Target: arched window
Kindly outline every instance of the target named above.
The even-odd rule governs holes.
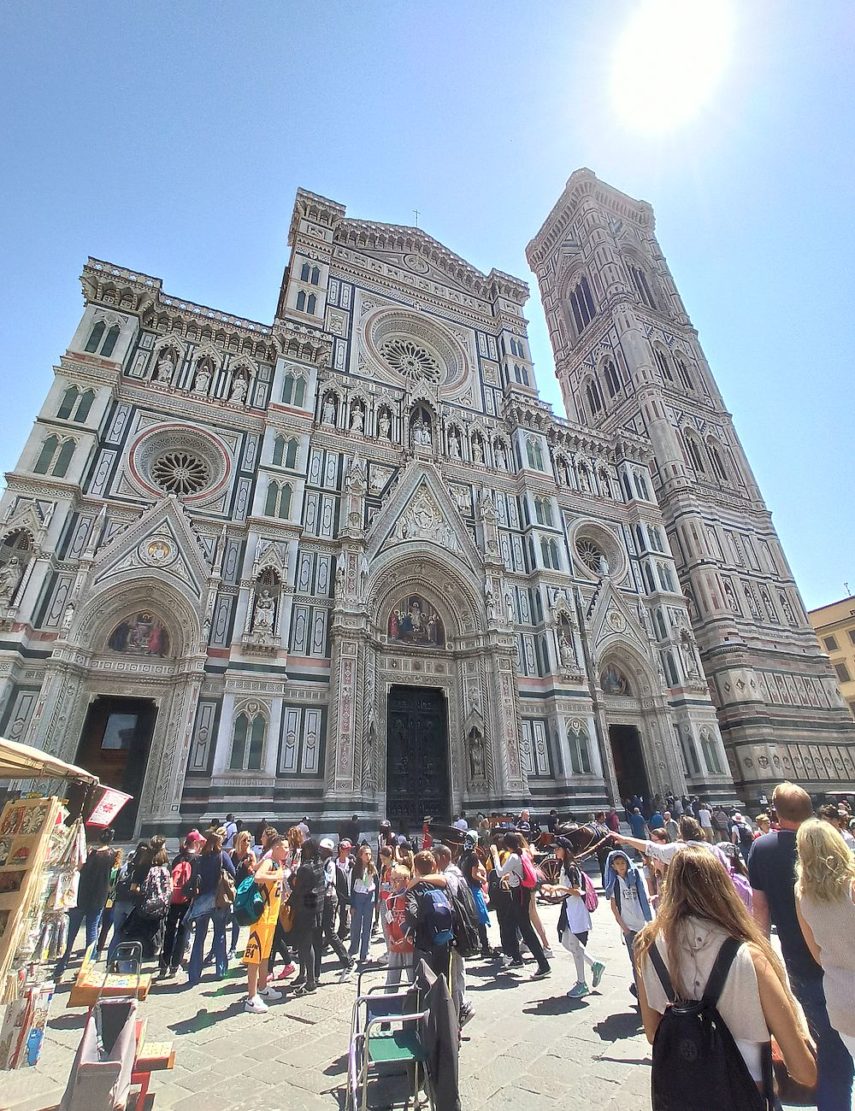
[[[296,309],[299,311],[306,311],[306,306],[307,296],[305,291],[301,290],[297,292],[296,303]]]
[[[705,474],[706,470],[700,445],[691,434],[685,434],[685,440],[690,461],[695,471],[701,474]]]
[[[591,775],[591,768],[588,733],[583,725],[578,725],[574,728],[568,725],[567,734],[572,773],[578,775]]]
[[[687,365],[684,359],[678,354],[674,354],[674,361],[680,380],[685,389],[690,390],[694,389],[693,381]]]
[[[665,549],[661,532],[656,526],[648,526],[648,534],[651,544],[656,551],[665,551]]]
[[[636,265],[629,265],[629,271],[636,289],[643,304],[649,308],[656,309],[656,304],[651,292],[645,271]]]
[[[643,552],[646,548],[646,539],[643,526],[640,524],[636,524],[634,529],[639,552]]]
[[[602,397],[599,384],[596,378],[591,378],[588,382],[585,389],[586,396],[589,412],[593,418],[602,411],[603,405]]]
[[[105,357],[111,357],[120,333],[120,327],[116,324],[111,327],[108,332],[101,348],[100,354]]]
[[[313,315],[316,311],[316,307],[317,299],[315,294],[310,294],[306,300],[306,312]]]
[[[310,271],[310,266],[308,262],[304,262],[302,265],[300,275],[300,280],[307,282],[309,281]]]
[[[526,369],[515,363],[514,366],[514,373],[515,381],[520,384],[529,385],[528,375]]]
[[[319,284],[320,272],[318,266],[313,266],[311,271],[310,280],[309,278],[311,284],[316,286]]]
[[[538,523],[549,526],[553,526],[554,522],[552,508],[549,498],[539,497],[534,500],[536,519]]]
[[[700,767],[692,736],[689,727],[682,728],[679,726],[675,726],[680,744],[686,773],[690,776],[696,776],[700,774]]]
[[[298,441],[293,438],[288,440],[286,447],[284,465],[288,468],[294,468],[296,464],[298,445]]]
[[[76,386],[70,384],[64,392],[57,414],[57,419],[69,419],[79,395],[79,392]]]
[[[621,390],[621,383],[614,362],[609,358],[603,365],[603,374],[605,379],[608,392],[610,398],[614,398]]]
[[[75,449],[76,444],[74,440],[66,439],[62,444],[51,472],[53,476],[60,478],[65,477]]]
[[[634,481],[637,494],[640,499],[649,501],[650,499],[648,488],[644,476],[634,473]]]
[[[541,537],[541,549],[542,561],[545,568],[560,570],[560,561],[558,547],[556,540],[552,538]]]
[[[543,470],[543,456],[541,443],[536,437],[528,437],[526,441],[526,449],[528,465],[534,469]]]
[[[656,588],[656,585],[652,570],[649,564],[644,563],[643,568],[645,581],[650,593],[655,592]]]
[[[660,347],[654,347],[654,353],[658,367],[664,379],[673,383],[673,376],[667,354]]]
[[[275,438],[273,451],[272,462],[274,466],[282,466],[284,457],[286,440],[278,434]]]
[[[303,377],[288,373],[283,379],[282,400],[284,404],[292,404],[297,407],[302,407],[304,402],[305,394],[305,381]]]
[[[47,474],[54,457],[58,449],[59,443],[58,437],[54,435],[50,435],[43,441],[40,453],[33,469],[35,473],[43,474]]]
[[[572,312],[577,334],[581,334],[597,313],[588,281],[586,276],[582,276],[576,286],[570,294],[569,301]]]
[[[672,651],[670,649],[663,652],[663,660],[666,677],[669,687],[675,687],[679,685],[680,681],[680,677],[675,665]]]
[[[88,418],[95,396],[94,390],[85,390],[81,396],[74,415],[74,421],[79,422],[83,422]]]
[[[266,722],[264,716],[258,713],[253,716],[243,710],[235,719],[229,768],[233,770],[261,770],[266,728]]]
[[[726,481],[728,478],[728,474],[718,446],[712,438],[707,441],[707,449],[714,474],[719,480]]]
[[[655,612],[656,627],[658,632],[659,638],[663,640],[667,638],[667,629],[665,620],[661,609],[657,608]]]
[[[623,472],[621,476],[623,486],[627,500],[629,501],[633,499],[633,492],[629,477],[627,473]]]
[[[106,327],[105,321],[99,321],[93,326],[84,350],[89,353],[93,353],[97,351]]]
[[[712,731],[707,727],[701,728],[699,736],[705,764],[709,773],[722,776],[723,772],[719,752]]]

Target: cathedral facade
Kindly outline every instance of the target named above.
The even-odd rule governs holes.
[[[300,189],[289,235],[291,252],[272,325],[246,320],[166,294],[159,279],[90,258],[82,273],[85,308],[0,505],[0,732],[85,766],[131,795],[122,832],[176,831],[212,815],[310,819],[321,829],[352,813],[413,828],[423,816],[532,807],[582,813],[626,795],[677,792],[753,802],[780,778],[794,778],[820,793],[854,788],[853,726],[809,623],[764,503],[654,236],[652,210],[578,170],[527,252],[541,289],[568,420],[539,400],[526,332],[527,284],[496,269],[484,275],[419,229],[349,219],[343,206]]]

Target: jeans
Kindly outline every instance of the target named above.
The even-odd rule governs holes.
[[[134,904],[130,901],[116,900],[113,906],[113,933],[107,955],[108,962],[113,960],[116,948],[123,940],[123,928],[126,920],[129,916],[134,908]]]
[[[58,963],[55,970],[55,976],[58,980],[64,973],[71,955],[81,924],[85,921],[85,939],[87,948],[97,940],[102,911],[88,912],[81,908],[76,907],[68,910],[68,934],[65,952]]]
[[[635,983],[637,979],[636,962],[633,947],[634,941],[638,931],[631,931],[628,933],[623,933],[623,937],[628,951],[632,967],[634,981]]]
[[[359,960],[364,963],[367,958],[370,944],[374,901],[374,892],[363,893],[354,891],[352,897],[351,935],[349,952],[352,957],[359,951]]]
[[[323,945],[329,944],[332,948],[339,960],[342,968],[350,968],[351,962],[347,950],[335,931],[335,924],[337,905],[337,900],[334,895],[325,897],[323,906],[322,929],[322,944],[316,955],[316,976],[320,976],[321,959]]]
[[[586,965],[592,968],[596,962],[587,950],[588,931],[578,934],[568,929],[562,935],[562,945],[567,948],[574,960],[577,983],[586,983]]]
[[[161,971],[171,970],[176,971],[183,959],[189,933],[190,924],[185,921],[190,903],[178,904],[172,903],[169,909],[166,921],[164,939],[159,964]]]
[[[231,935],[229,949],[232,953],[236,950],[239,938],[241,927],[236,917],[233,914],[231,924]]]
[[[817,1047],[817,1111],[852,1111],[853,1059],[837,1031],[830,1025],[821,976],[808,979],[791,979],[792,991],[802,1006]]]
[[[212,947],[215,959],[216,975],[218,979],[224,978],[228,969],[225,932],[228,910],[214,908],[212,911],[200,914],[195,920],[195,936],[188,969],[188,982],[192,985],[198,984],[201,979],[206,938],[209,923],[213,923],[214,933]]]
[[[306,987],[310,988],[316,986],[320,970],[320,959],[322,951],[322,926],[319,918],[312,924],[305,924],[299,932],[295,931],[298,938],[297,946],[301,970],[301,976],[305,978]]]
[[[523,940],[536,960],[540,971],[548,971],[550,967],[549,963],[544,955],[541,943],[531,922],[529,908],[530,892],[521,885],[510,891],[513,911],[513,920]],[[520,945],[515,933],[513,943],[512,960],[516,961],[521,960]]]
[[[96,951],[99,956],[105,945],[106,940],[113,923],[113,906],[111,905],[106,907],[102,913],[98,940],[97,941]]]

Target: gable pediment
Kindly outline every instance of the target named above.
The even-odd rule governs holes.
[[[184,590],[198,600],[202,598],[210,572],[199,539],[175,496],[168,496],[144,512],[138,520],[111,540],[96,556],[90,576],[89,591],[100,591],[133,578],[154,573]]]
[[[613,585],[610,579],[606,578],[602,582],[592,601],[587,617],[590,641],[594,647],[595,657],[598,662],[611,644],[617,641],[630,642],[647,657],[649,653],[649,638],[636,614],[617,589]]]
[[[388,549],[417,542],[435,545],[475,570],[480,569],[482,560],[454,500],[437,469],[423,463],[412,463],[395,488],[386,504],[373,523],[367,539],[367,553],[370,560]]]

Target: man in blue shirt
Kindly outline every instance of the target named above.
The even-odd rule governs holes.
[[[635,806],[629,815],[629,822],[632,832],[632,836],[638,839],[647,839],[647,824],[638,806]]]
[[[792,990],[802,1006],[817,1047],[817,1111],[849,1111],[852,1105],[853,1060],[837,1032],[830,1025],[823,988],[823,970],[814,960],[804,940],[797,917],[794,891],[796,856],[796,832],[802,823],[813,815],[810,796],[795,784],[784,782],[774,789],[772,803],[778,814],[780,829],[761,836],[754,843],[748,861],[749,878],[753,891],[753,916],[768,937],[771,923],[775,925]]]

